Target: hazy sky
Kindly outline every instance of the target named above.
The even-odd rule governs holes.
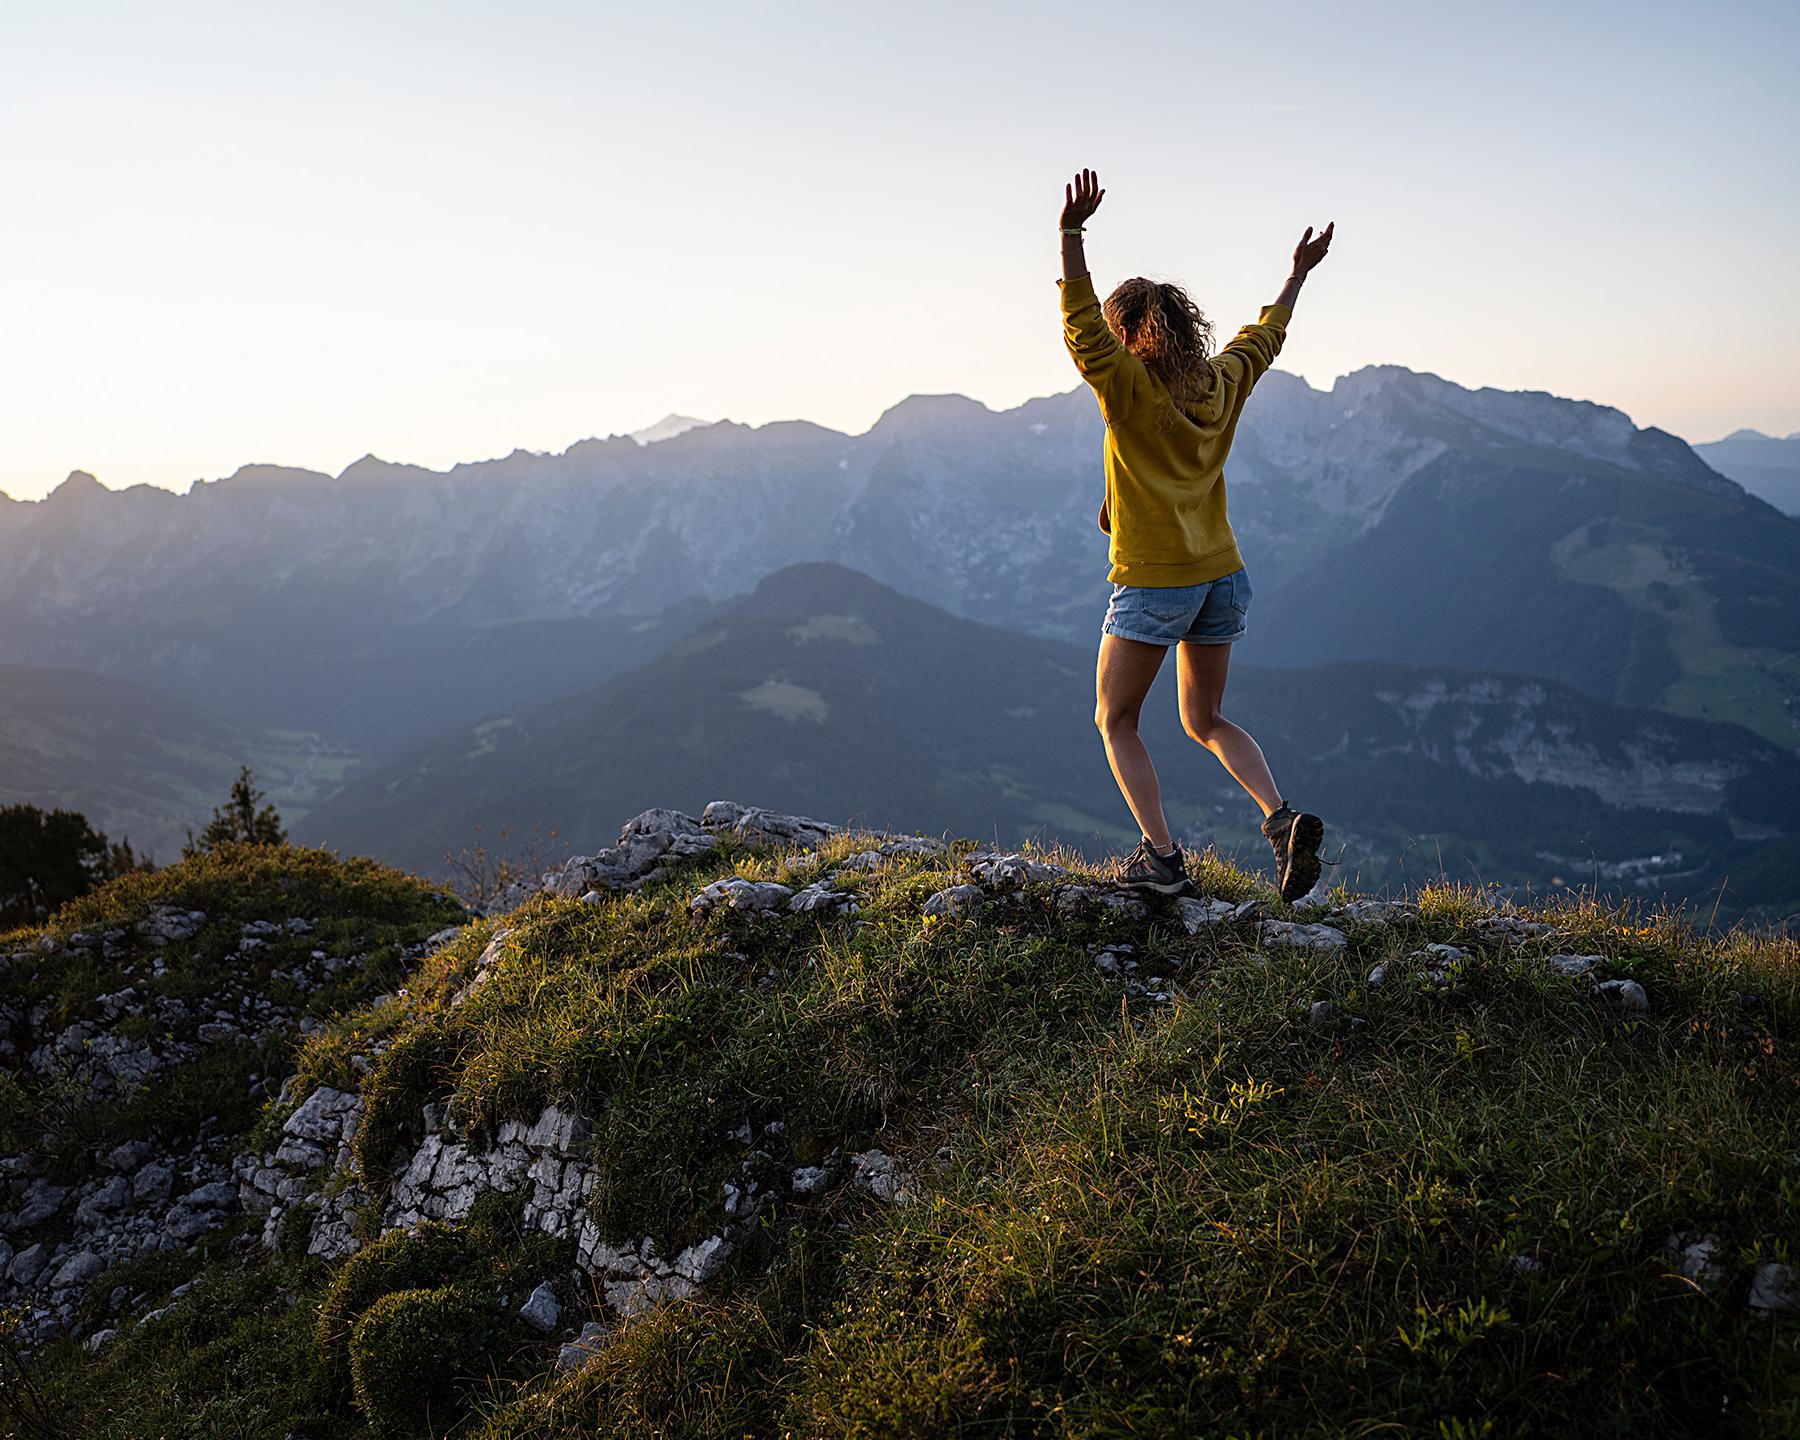
[[[1799,429],[1800,3],[1583,3],[984,4],[734,3],[184,3],[0,0],[0,490],[32,499],[79,466],[116,488],[143,481],[177,488],[259,461],[338,471],[364,453],[435,466],[644,427],[670,411],[753,423],[800,417],[858,433],[907,393],[960,391],[1001,409],[1078,383],[1059,339],[1056,220],[1066,179],[1087,164],[1109,192],[1087,238],[1097,285],[1139,273],[1186,282],[1225,338],[1275,294],[1302,228],[1336,220],[1334,251],[1304,291],[1280,365],[1323,387],[1366,363],[1395,362],[1461,382],[1595,399],[1699,442],[1744,425],[1782,434]]]

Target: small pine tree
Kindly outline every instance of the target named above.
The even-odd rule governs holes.
[[[117,842],[111,842],[105,867],[107,878],[114,878],[135,870],[152,871],[156,868],[152,854],[148,852],[141,856],[136,853],[128,836]]]
[[[216,809],[210,822],[197,840],[189,829],[183,849],[184,858],[210,851],[221,844],[234,842],[279,845],[288,843],[285,829],[273,804],[264,804],[265,795],[255,787],[251,768],[243,765],[225,805]]]
[[[0,930],[43,921],[66,901],[86,893],[107,876],[108,843],[105,836],[93,830],[82,813],[59,809],[47,812],[29,804],[0,806]]]

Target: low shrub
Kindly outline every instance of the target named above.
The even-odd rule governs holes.
[[[320,1304],[315,1333],[316,1352],[323,1370],[340,1381],[348,1369],[352,1334],[360,1318],[381,1298],[398,1291],[442,1286],[464,1277],[480,1263],[461,1228],[440,1222],[425,1221],[415,1231],[397,1230],[352,1255],[335,1275]]]
[[[505,1338],[506,1325],[492,1294],[452,1285],[426,1289],[416,1288],[391,1292],[374,1301],[355,1324],[348,1347],[352,1388],[359,1409],[383,1432],[436,1433],[453,1420],[462,1406],[465,1383],[485,1370],[487,1357]]]

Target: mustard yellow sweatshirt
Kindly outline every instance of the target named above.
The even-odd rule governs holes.
[[[1110,581],[1138,586],[1186,586],[1230,575],[1244,564],[1228,520],[1223,466],[1243,407],[1255,383],[1280,353],[1291,308],[1278,303],[1263,307],[1257,323],[1244,326],[1211,362],[1216,378],[1194,421],[1178,411],[1172,427],[1158,428],[1156,412],[1176,408],[1166,386],[1109,330],[1090,274],[1071,281],[1058,280],[1066,344],[1080,374],[1097,395],[1106,427],[1104,454],[1105,496],[1099,514],[1099,528],[1109,535]]]

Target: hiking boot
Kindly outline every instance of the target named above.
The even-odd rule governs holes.
[[[1262,833],[1268,838],[1275,856],[1279,889],[1282,901],[1291,903],[1307,894],[1317,882],[1322,869],[1318,851],[1323,838],[1322,818],[1312,814],[1292,810],[1284,800],[1280,808],[1268,816],[1261,826]]]
[[[1135,889],[1146,890],[1165,895],[1173,895],[1188,889],[1190,884],[1185,867],[1185,857],[1178,844],[1174,844],[1173,855],[1166,859],[1156,853],[1146,837],[1141,841],[1135,851],[1118,866],[1115,876],[1119,882]]]

